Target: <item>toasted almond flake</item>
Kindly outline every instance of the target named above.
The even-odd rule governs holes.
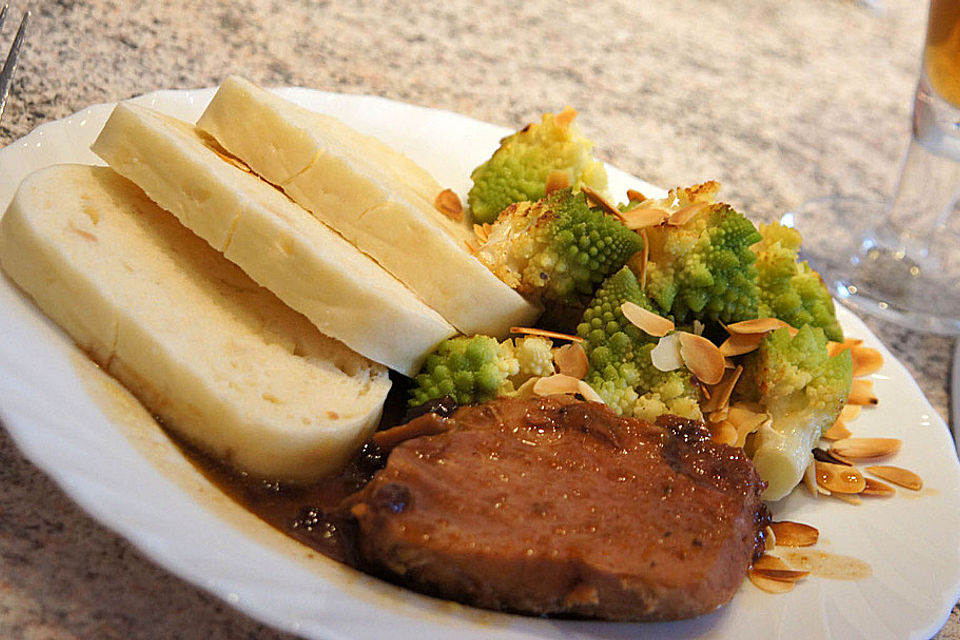
[[[516,391],[517,396],[522,399],[527,399],[532,397],[535,395],[534,391],[534,387],[537,382],[543,378],[540,377],[531,377],[522,384]]]
[[[836,441],[831,445],[830,453],[852,460],[866,460],[887,457],[899,451],[902,443],[898,438],[872,438],[854,437]]]
[[[893,487],[872,478],[866,477],[865,480],[865,486],[860,495],[864,495],[882,497],[891,497],[896,495],[896,491]]]
[[[774,522],[770,525],[776,535],[777,544],[780,546],[793,547],[806,547],[815,545],[819,537],[819,531],[815,527],[802,523],[790,521],[782,521],[778,522]]]
[[[816,477],[815,460],[811,454],[810,460],[805,470],[802,480],[802,482],[815,499],[823,491],[829,493],[829,491],[824,489],[822,490],[816,482]]]
[[[724,408],[707,414],[709,422],[721,422],[726,420],[729,414],[729,407]]]
[[[845,439],[850,437],[853,435],[845,425],[842,419],[838,419],[831,427],[822,434],[822,438],[829,441],[833,441]]]
[[[492,229],[492,225],[488,223],[481,224],[474,224],[473,227],[474,233],[477,239],[482,243],[486,243],[489,238],[490,233]]]
[[[462,220],[463,216],[463,208],[459,196],[448,188],[443,190],[436,196],[435,203],[435,208],[449,218],[458,222]]]
[[[562,340],[566,340],[578,343],[584,341],[581,337],[548,330],[530,327],[522,327],[516,326],[510,328],[510,333],[528,335],[541,336],[547,338]]]
[[[583,379],[586,375],[589,369],[589,362],[586,354],[582,346],[578,343],[572,343],[561,346],[555,353],[554,358],[559,373],[579,379]]]
[[[709,428],[712,440],[718,443],[733,446],[737,438],[737,432],[735,427],[726,420],[714,423],[710,423]]]
[[[743,370],[742,365],[737,365],[735,369],[725,370],[721,381],[717,384],[711,387],[707,387],[708,401],[701,406],[701,411],[705,413],[720,411],[726,408],[729,404],[729,400],[733,390]]]
[[[662,337],[673,331],[675,327],[674,323],[670,320],[652,312],[632,302],[627,301],[621,305],[620,310],[629,322],[651,336]]]
[[[565,106],[561,112],[556,115],[555,122],[560,127],[565,128],[570,126],[578,114],[577,110],[569,106]]]
[[[840,419],[847,423],[856,419],[859,415],[861,411],[861,405],[854,405],[846,404],[842,410],[840,415]]]
[[[680,209],[670,215],[667,224],[671,226],[682,226],[692,219],[705,208],[711,205],[704,202],[696,202]]]
[[[862,505],[862,499],[857,495],[834,492],[831,497],[835,498],[853,505]]]
[[[666,372],[674,370],[683,366],[683,360],[680,353],[679,333],[674,333],[661,338],[656,346],[651,350],[650,354],[652,363],[658,370]]]
[[[787,569],[757,569],[756,567],[752,570],[756,575],[773,580],[780,580],[794,582],[803,578],[809,575],[809,571],[802,571]]]
[[[468,253],[472,254],[476,254],[480,248],[469,241],[464,240],[463,242],[464,246]]]
[[[853,462],[840,456],[829,450],[817,447],[812,450],[815,459],[818,461],[849,466],[854,466]]]
[[[859,377],[866,376],[875,373],[881,369],[883,364],[883,358],[879,351],[868,347],[860,346],[855,346],[850,349],[853,362],[853,377]]]
[[[566,170],[558,169],[554,169],[547,176],[545,188],[545,195],[548,195],[556,191],[569,188],[571,185],[570,173]]]
[[[777,543],[777,539],[776,534],[773,528],[768,524],[764,529],[764,534],[763,538],[764,542],[764,551],[767,552],[772,551],[776,547]]]
[[[636,230],[659,225],[666,223],[670,216],[669,212],[661,209],[650,207],[639,207],[623,212],[620,216],[624,223],[629,229]]]
[[[546,377],[540,378],[533,384],[532,391],[539,396],[545,396],[563,394],[578,394],[588,401],[603,402],[602,398],[586,383],[576,378],[562,374],[556,374]]]
[[[833,494],[841,493],[848,494],[856,494],[861,492],[865,485],[865,479],[857,468],[817,461],[816,463],[817,484],[827,489]]]
[[[764,336],[763,334],[732,334],[721,344],[720,349],[721,354],[726,357],[733,357],[749,353],[757,349],[762,341]]]
[[[777,318],[767,317],[742,321],[728,325],[724,328],[731,334],[747,335],[754,334],[764,334],[789,325],[785,322]]]
[[[866,471],[896,485],[912,490],[917,491],[923,489],[923,482],[921,477],[915,473],[906,469],[900,467],[887,465],[867,466]]]
[[[755,569],[769,571],[786,571],[790,570],[790,566],[779,557],[768,553],[764,553],[753,563],[752,568]]]
[[[626,193],[628,200],[636,202],[642,202],[646,200],[646,196],[642,193],[636,190],[632,189],[628,189]]]
[[[744,406],[739,405],[729,406],[728,415],[728,421],[733,424],[737,431],[737,439],[733,446],[743,447],[749,435],[759,430],[764,424],[769,422],[771,418],[766,412],[756,412]]]
[[[624,217],[621,211],[615,205],[610,202],[599,192],[587,185],[582,183],[580,189],[587,197],[590,201],[601,208],[606,214],[614,216],[624,221]]]
[[[833,341],[827,341],[827,351],[828,357],[833,358],[841,352],[847,348],[841,343]]]
[[[848,398],[848,404],[857,405],[874,405],[878,404],[878,398],[873,392],[873,381],[868,379],[855,379],[853,381],[850,394]]]
[[[706,384],[717,384],[722,378],[724,371],[724,357],[717,346],[707,339],[701,336],[686,332],[678,332],[681,356],[688,369],[702,382]]]
[[[749,580],[758,588],[766,592],[778,594],[791,591],[794,587],[795,581],[774,579],[764,576],[751,569],[748,573]]]

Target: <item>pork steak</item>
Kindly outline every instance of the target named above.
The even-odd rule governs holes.
[[[426,593],[484,608],[524,613],[641,621],[680,619],[708,613],[732,599],[753,559],[762,549],[762,531],[770,518],[760,498],[764,486],[742,450],[712,442],[701,424],[670,417],[652,423],[617,416],[603,405],[556,397],[545,399],[504,399],[459,409],[448,419],[430,413],[403,427],[406,434],[428,433],[402,441],[392,449],[386,464],[363,490],[349,497],[342,507],[357,526],[357,554],[364,569]]]

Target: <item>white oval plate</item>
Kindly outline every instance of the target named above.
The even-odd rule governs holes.
[[[718,612],[691,621],[653,624],[622,624],[538,619],[484,612],[426,597],[381,582],[320,557],[272,529],[222,495],[189,464],[139,405],[120,387],[80,355],[71,342],[2,277],[0,291],[0,418],[24,453],[97,520],[124,536],[159,564],[265,623],[311,638],[389,638],[416,640],[454,634],[459,638],[646,638],[650,637],[811,638],[926,638],[942,626],[960,593],[960,469],[946,426],[905,370],[858,319],[841,307],[840,316],[846,331],[882,352],[886,365],[873,377],[881,407],[865,411],[850,427],[859,435],[900,436],[905,444],[893,463],[920,471],[927,486],[919,495],[900,489],[896,498],[869,500],[859,507],[828,499],[815,500],[801,489],[775,507],[775,516],[812,523],[821,530],[820,550],[862,559],[872,566],[873,577],[853,582],[808,577],[786,596],[762,593],[746,580],[732,603]],[[407,153],[446,185],[465,195],[471,169],[488,157],[507,130],[457,115],[372,97],[333,94],[290,87],[277,92],[309,108],[329,113]],[[47,124],[0,151],[0,210],[5,209],[22,177],[34,169],[60,162],[100,163],[88,149],[113,105],[96,105],[65,119]],[[134,99],[138,102],[194,122],[214,93],[206,90],[163,91]],[[653,195],[657,188],[610,168],[612,193],[621,196],[629,186]]]

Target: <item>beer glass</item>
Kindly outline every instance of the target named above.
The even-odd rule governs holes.
[[[931,0],[921,74],[915,94],[911,138],[894,196],[887,202],[873,202],[849,198],[827,198],[811,201],[784,215],[780,222],[797,228],[804,237],[804,257],[820,273],[835,296],[854,308],[916,330],[947,335],[960,335],[960,217],[954,211],[960,192],[960,0]]]

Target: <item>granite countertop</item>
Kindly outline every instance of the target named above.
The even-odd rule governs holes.
[[[453,111],[514,128],[569,103],[580,110],[579,120],[604,159],[651,182],[668,186],[718,179],[726,199],[755,218],[769,219],[810,197],[838,193],[885,194],[891,191],[909,132],[909,112],[926,20],[925,3],[908,0],[876,0],[868,5],[850,0],[678,0],[674,2],[443,2],[185,1],[130,3],[119,0],[11,1],[12,23],[29,4],[35,19],[0,131],[0,146],[11,142],[41,124],[68,115],[92,103],[114,101],[158,89],[215,86],[227,73],[238,73],[264,85],[297,85],[333,91],[370,94]],[[56,485],[21,456],[5,432],[0,429],[0,638],[287,638],[149,563],[136,549],[87,517]],[[951,339],[913,333],[869,320],[868,324],[903,362],[941,416],[948,418]],[[956,608],[938,638],[960,639],[960,614]],[[11,39],[9,26],[0,43],[4,53]]]

